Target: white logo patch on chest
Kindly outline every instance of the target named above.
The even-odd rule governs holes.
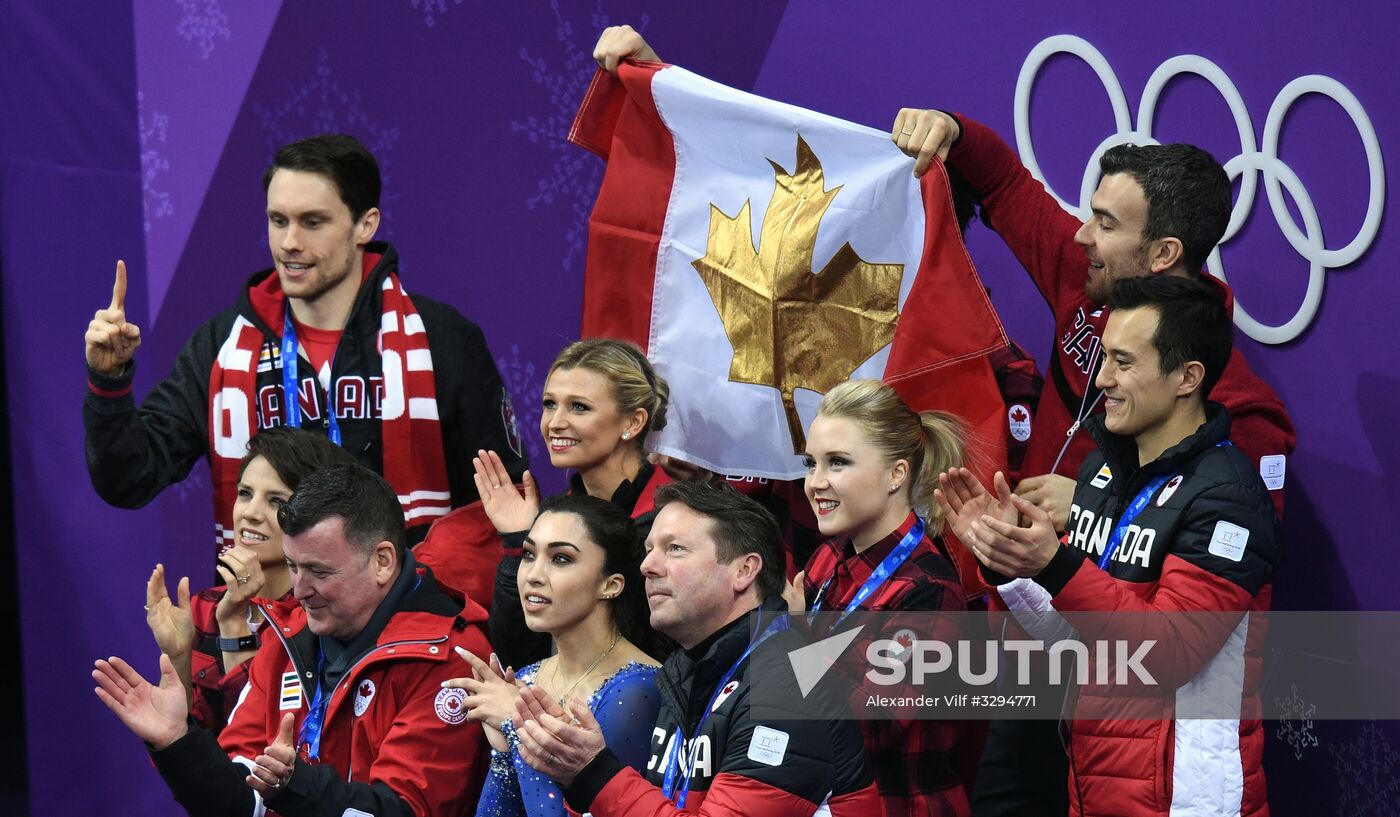
[[[1112,472],[1108,465],[1104,464],[1099,470],[1096,475],[1092,478],[1090,483],[1092,487],[1101,489],[1107,486],[1112,478]]]
[[[724,686],[716,697],[709,711],[714,712],[738,689],[739,681],[732,680]]]
[[[376,692],[376,688],[373,682],[368,679],[362,679],[357,686],[354,700],[353,709],[355,716],[362,716],[367,709],[373,698]]]
[[[1017,402],[1008,411],[1008,425],[1011,436],[1018,442],[1025,442],[1031,437],[1031,415],[1027,406]]]
[[[299,674],[294,670],[282,674],[281,689],[279,700],[279,711],[296,710],[300,708],[302,699],[302,687]]]
[[[1157,507],[1163,507],[1183,482],[1183,478],[1180,474],[1169,480],[1160,492],[1155,502]]]
[[[899,645],[899,652],[895,654],[895,658],[902,663],[908,664],[914,653],[914,649],[917,643],[916,635],[911,629],[903,628],[895,632],[892,638],[895,643]]]

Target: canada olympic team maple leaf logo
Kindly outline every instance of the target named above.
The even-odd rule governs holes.
[[[353,711],[356,716],[360,716],[364,714],[371,702],[375,694],[376,690],[374,683],[368,679],[363,679],[356,688],[355,698],[353,704]]]
[[[706,256],[693,262],[716,307],[734,351],[729,381],[776,387],[781,394],[795,454],[804,451],[805,438],[794,402],[794,389],[803,388],[823,393],[847,378],[863,362],[892,341],[898,316],[898,298],[905,265],[872,263],[862,260],[847,241],[818,273],[811,269],[818,226],[842,186],[826,190],[823,167],[801,135],[797,137],[796,169],[791,174],[770,159],[775,175],[775,189],[765,214],[757,247],[753,241],[750,201],[732,218],[711,203]]]

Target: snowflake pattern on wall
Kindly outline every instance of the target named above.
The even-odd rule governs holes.
[[[409,0],[411,7],[416,10],[421,10],[424,14],[424,22],[426,27],[431,29],[435,26],[438,16],[446,13],[451,5],[461,5],[463,0],[414,0]]]
[[[207,60],[214,49],[214,39],[220,37],[227,41],[231,36],[226,13],[222,9],[221,0],[177,0],[181,8],[182,17],[175,31],[187,41],[197,43],[201,53],[201,58]]]
[[[587,27],[578,27],[561,12],[559,0],[551,0],[550,6],[555,16],[555,37],[563,57],[554,63],[522,46],[519,57],[529,66],[533,81],[548,94],[550,111],[542,117],[530,116],[524,122],[511,121],[512,132],[522,134],[530,143],[540,145],[557,156],[549,175],[536,181],[536,192],[525,200],[530,210],[559,203],[569,207],[573,215],[564,234],[565,252],[561,264],[567,272],[581,272],[581,260],[586,247],[588,221],[604,170],[604,164],[595,156],[569,143],[567,137],[578,107],[593,76],[592,52],[598,33],[611,24],[602,10],[601,0],[592,13]],[[636,27],[643,32],[650,18],[643,14]]]
[[[497,366],[514,409],[519,432],[532,463],[547,462],[547,455],[543,448],[543,442],[537,430],[540,397],[543,392],[543,374],[534,363],[523,356],[519,345],[512,344],[509,356],[497,358]]]
[[[170,118],[160,111],[146,111],[144,103],[144,95],[138,92],[138,122],[143,200],[143,224],[145,232],[149,233],[153,219],[166,217],[173,214],[174,210],[169,193],[158,188],[157,183],[159,177],[170,169],[170,160],[163,154]]]
[[[1400,751],[1395,750],[1373,720],[1365,724],[1356,740],[1336,746],[1328,745],[1336,772],[1339,799],[1337,813],[1353,817],[1395,817],[1400,811]]]
[[[299,82],[287,82],[283,100],[270,105],[257,101],[251,106],[263,129],[266,152],[270,156],[280,147],[303,138],[323,133],[348,133],[360,140],[379,163],[383,191],[379,207],[383,215],[376,239],[392,240],[392,219],[388,216],[397,197],[391,182],[392,150],[400,135],[400,127],[379,124],[363,109],[360,90],[345,87],[334,77],[327,48],[321,47],[317,53],[317,64],[310,78]],[[266,234],[259,233],[259,244],[266,242]]]
[[[1301,760],[1304,748],[1319,746],[1319,742],[1314,730],[1314,716],[1316,712],[1316,706],[1306,701],[1300,696],[1296,685],[1291,685],[1291,695],[1287,698],[1275,697],[1275,703],[1281,715],[1275,736],[1292,748],[1295,758]]]

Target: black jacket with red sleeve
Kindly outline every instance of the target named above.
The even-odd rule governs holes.
[[[1141,663],[1155,681],[1144,688],[1096,680],[1079,687],[1070,737],[1071,812],[1147,815],[1229,813],[1260,817],[1269,813],[1262,760],[1265,735],[1259,718],[1265,612],[1270,608],[1272,578],[1282,554],[1279,528],[1268,491],[1249,457],[1229,443],[1230,415],[1220,404],[1208,403],[1206,421],[1195,433],[1140,467],[1134,440],[1107,431],[1100,416],[1085,424],[1100,448],[1083,463],[1069,518],[1067,542],[1021,594],[1038,593],[1077,630],[1083,643],[1118,640],[1153,646]],[[1102,570],[1097,566],[1120,520],[1139,494],[1147,496]],[[1224,714],[1199,704],[1206,689],[1210,700],[1229,703]]]
[[[715,688],[749,645],[751,616],[744,615],[694,649],[674,651],[655,678],[663,701],[653,731],[651,758],[644,774],[624,766],[606,749],[586,767],[564,793],[571,809],[601,817],[656,817],[679,814],[809,817],[825,804],[831,815],[857,817],[883,813],[856,723],[847,721],[757,719],[750,713],[750,662],[745,660],[716,697]],[[660,791],[678,728],[685,737],[679,766],[692,766],[685,809],[679,808]],[[774,615],[786,615],[786,603],[775,596],[757,608],[766,624]],[[695,732],[707,706],[711,709],[697,736]]]

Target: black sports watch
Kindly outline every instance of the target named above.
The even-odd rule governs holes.
[[[220,636],[215,638],[216,647],[221,651],[230,653],[256,649],[259,644],[259,639],[256,633],[246,636],[235,638],[227,638]]]

